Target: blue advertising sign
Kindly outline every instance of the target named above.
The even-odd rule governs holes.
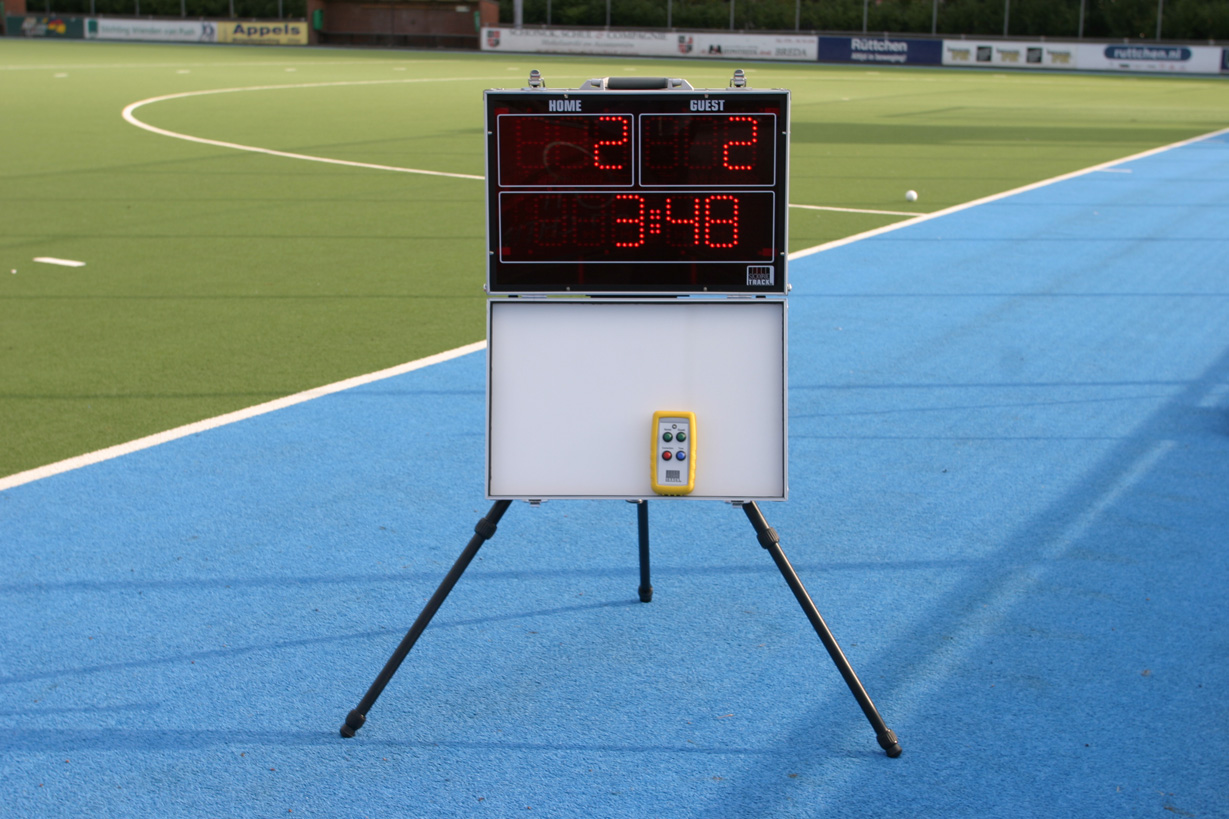
[[[915,39],[880,37],[851,37],[819,36],[818,60],[823,62],[882,64],[937,65],[942,63],[943,44],[941,40]]]

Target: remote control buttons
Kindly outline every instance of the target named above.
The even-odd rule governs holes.
[[[667,450],[662,452],[662,459],[669,461],[673,456],[671,452]]]

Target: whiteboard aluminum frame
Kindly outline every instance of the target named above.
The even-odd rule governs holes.
[[[788,305],[784,298],[514,298],[488,298],[487,423],[485,482],[486,498],[537,501],[564,499],[783,501],[788,498]],[[697,420],[696,487],[688,496],[665,496],[654,493],[651,484],[652,415],[656,410],[695,411]]]

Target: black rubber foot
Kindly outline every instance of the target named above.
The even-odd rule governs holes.
[[[639,599],[643,603],[647,603],[651,602],[653,595],[653,590],[652,586],[642,586],[638,588]]]
[[[362,727],[365,722],[365,716],[356,710],[352,710],[347,716],[345,723],[340,727],[340,733],[343,738],[352,738],[358,729]]]
[[[895,734],[892,730],[888,729],[877,737],[879,745],[885,750],[888,757],[893,758],[899,757],[902,753],[902,749]]]

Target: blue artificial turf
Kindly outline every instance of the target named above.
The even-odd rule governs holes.
[[[1229,456],[1229,138],[1217,137],[918,225],[806,258],[790,269],[790,501],[762,509],[905,751],[888,760],[742,513],[720,503],[651,501],[655,601],[637,603],[636,512],[625,502],[514,504],[353,740],[336,733],[482,516],[485,355],[473,355],[0,493],[0,623],[0,806],[10,816],[444,816],[677,817],[1229,816],[1229,615],[1226,610]]]

